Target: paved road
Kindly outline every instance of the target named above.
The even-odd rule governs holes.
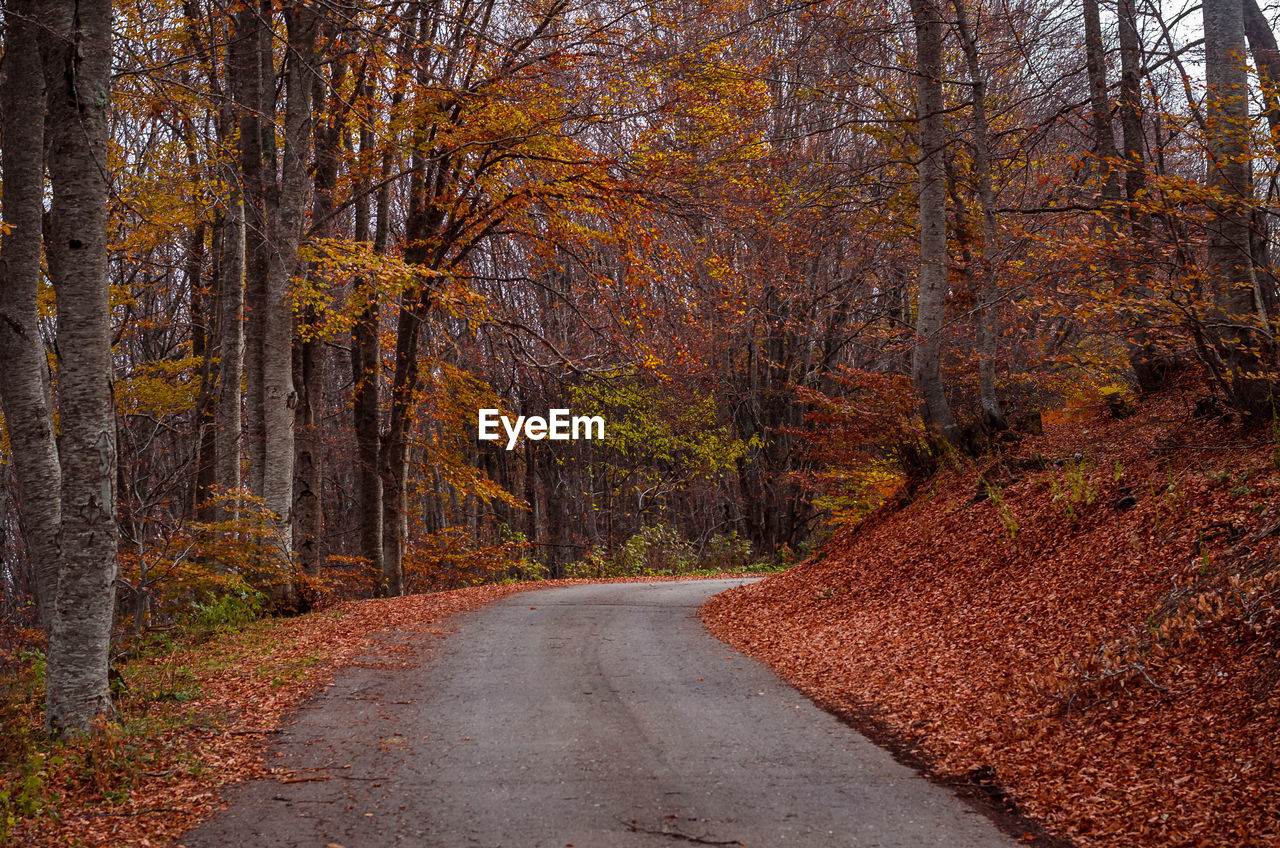
[[[187,848],[233,846],[405,846],[541,848],[652,848],[665,845],[832,846],[991,848],[1015,844],[962,801],[924,779],[813,705],[755,661],[742,657],[705,633],[695,615],[698,604],[736,581],[589,585],[519,594],[454,620],[456,631],[418,653],[422,665],[408,670],[350,668],[286,730],[279,742],[284,764],[300,775],[329,778],[300,783],[255,782],[236,789],[232,807],[186,837]]]

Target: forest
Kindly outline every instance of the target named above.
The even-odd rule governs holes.
[[[1252,0],[1056,4],[1045,0],[200,0],[4,0],[0,79],[0,638],[5,672],[39,659],[47,731],[75,735],[114,715],[118,668],[179,631],[327,608],[341,599],[384,598],[512,581],[787,568],[889,500],[914,498],[938,470],[1041,433],[1051,412],[1085,401],[1123,419],[1148,398],[1183,391],[1199,416],[1230,424],[1228,439],[1276,440],[1280,367],[1280,58],[1273,11]],[[481,439],[482,409],[516,418],[563,410],[604,420],[603,440]]]

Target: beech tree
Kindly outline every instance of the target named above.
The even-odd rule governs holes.
[[[980,300],[977,308],[979,345],[979,399],[983,423],[990,430],[1004,429],[1008,426],[995,389],[995,359],[997,352],[999,298],[998,279],[999,245],[989,148],[989,127],[986,102],[987,86],[979,58],[978,45],[968,19],[964,0],[954,0],[957,28],[965,55],[971,93],[974,161],[981,210],[983,242],[982,246]]]
[[[924,399],[924,417],[927,425],[939,435],[954,442],[958,437],[957,425],[949,404],[941,370],[944,314],[947,295],[946,186],[944,172],[945,148],[948,142],[944,124],[944,103],[942,83],[943,22],[940,7],[932,0],[913,0],[911,5],[916,41],[916,118],[919,136],[919,186],[920,262],[916,323],[916,341],[912,361],[913,377]]]
[[[1203,4],[1207,117],[1209,139],[1208,184],[1216,192],[1207,237],[1207,273],[1215,307],[1206,319],[1206,328],[1221,363],[1219,376],[1238,408],[1255,414],[1270,404],[1270,382],[1264,375],[1266,355],[1273,347],[1266,308],[1257,285],[1251,250],[1252,170],[1248,157],[1249,139],[1249,88],[1246,61],[1244,10],[1241,0],[1207,0]]]
[[[6,357],[5,377],[0,386],[22,488],[24,517],[44,538],[31,537],[42,619],[48,628],[46,723],[52,733],[87,732],[95,719],[114,715],[108,684],[108,657],[114,608],[117,546],[116,507],[116,421],[112,395],[111,320],[108,285],[107,214],[112,6],[108,0],[68,4],[17,0],[5,8],[4,113],[4,208],[6,224],[13,228],[4,238],[4,274],[0,296],[6,326],[0,335]],[[43,347],[36,329],[45,149],[51,194],[45,253],[56,298],[57,401],[59,434],[55,459]]]
[[[56,444],[45,346],[39,328],[38,294],[42,265],[42,216],[44,205],[44,136],[45,88],[33,2],[12,2],[4,9],[4,59],[0,69],[0,110],[3,164],[3,207],[5,230],[0,238],[0,347],[0,390],[19,491],[18,503],[35,574],[35,599],[41,625],[47,632],[52,630],[60,567],[58,538],[61,518],[61,470]]]

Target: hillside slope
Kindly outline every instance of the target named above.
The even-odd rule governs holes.
[[[944,470],[909,507],[886,506],[855,528],[836,535],[821,555],[786,572],[712,599],[702,613],[712,633],[774,666],[783,676],[831,709],[871,718],[883,729],[917,745],[939,774],[996,784],[1010,794],[1022,811],[1081,846],[1280,845],[1280,576],[1276,559],[1280,517],[1280,476],[1270,435],[1242,433],[1224,423],[1195,421],[1190,398],[1166,397],[1142,403],[1134,416],[1117,421],[1103,408],[1081,410],[999,456]]]

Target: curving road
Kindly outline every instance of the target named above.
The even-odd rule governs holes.
[[[665,845],[828,846],[991,848],[1016,844],[947,790],[930,783],[812,704],[763,666],[730,650],[703,630],[695,612],[705,598],[742,580],[587,585],[518,594],[453,620],[456,631],[426,647],[409,643],[421,662],[411,669],[349,668],[281,734],[281,760],[302,782],[259,781],[236,787],[230,808],[183,838],[186,848],[233,846],[417,846],[506,848],[652,848]]]

